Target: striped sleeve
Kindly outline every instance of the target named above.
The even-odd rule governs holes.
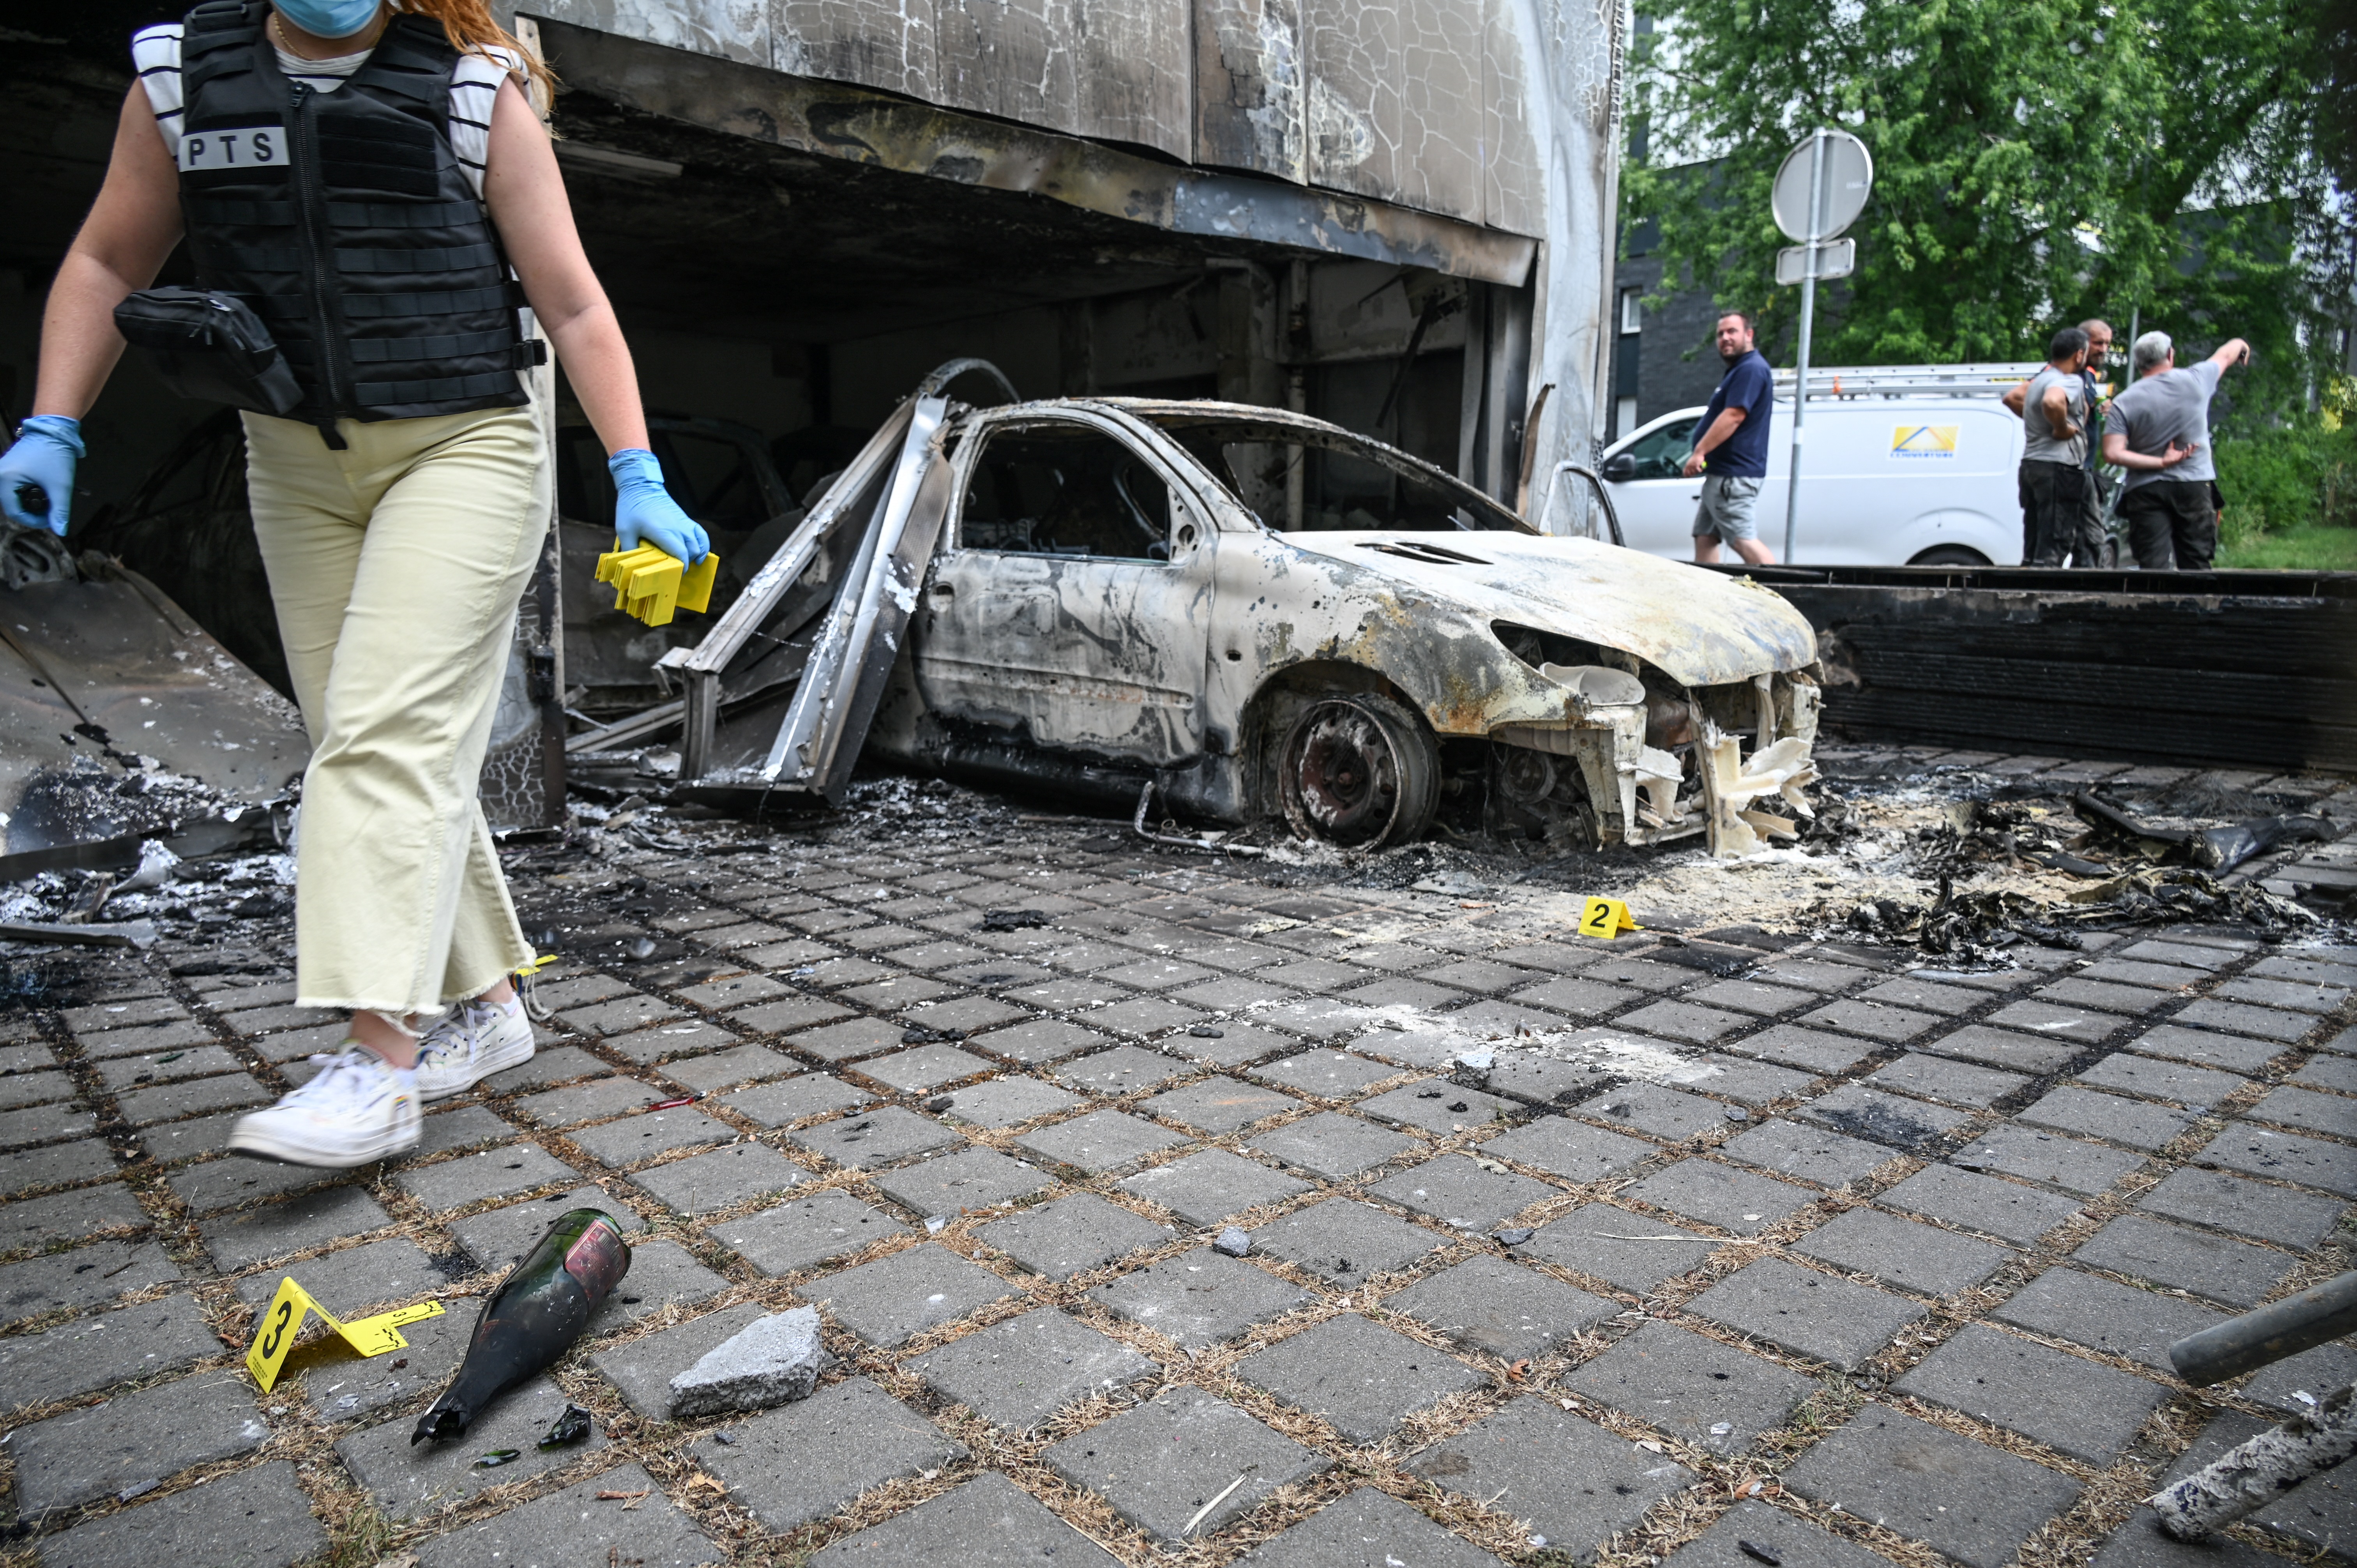
[[[135,69],[153,111],[167,150],[178,159],[183,102],[181,67],[182,24],[171,23],[144,28],[135,34],[131,48]]]
[[[489,136],[493,106],[500,85],[523,68],[521,55],[507,48],[493,48],[494,60],[473,52],[462,53],[453,72],[449,103],[449,134],[453,150],[479,198],[481,194],[489,151]]]

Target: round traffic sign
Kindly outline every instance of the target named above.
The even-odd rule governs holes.
[[[1792,148],[1778,172],[1772,188],[1771,210],[1781,231],[1795,242],[1830,239],[1840,235],[1864,209],[1873,180],[1872,156],[1861,140],[1847,132],[1824,129],[1805,137]],[[1824,143],[1824,159],[1815,224],[1811,224],[1809,209],[1816,145],[1820,137]]]

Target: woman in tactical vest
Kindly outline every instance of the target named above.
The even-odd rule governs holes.
[[[651,543],[690,564],[707,553],[706,535],[663,491],[619,326],[580,245],[549,139],[526,94],[549,80],[474,0],[209,0],[175,25],[143,30],[102,191],[55,277],[46,308],[35,409],[0,465],[0,508],[11,521],[66,534],[80,427],[130,335],[152,349],[167,381],[243,408],[252,510],[296,693],[313,744],[299,825],[296,929],[299,1002],[350,1010],[349,1039],[302,1088],[238,1123],[232,1148],[306,1165],[349,1168],[396,1154],[418,1142],[421,1102],[457,1093],[533,1055],[533,1033],[508,976],[530,960],[475,793],[522,591],[549,523],[551,458],[518,373],[555,348],[581,405],[611,455],[621,544]],[[184,232],[199,275],[196,290],[147,288]]]

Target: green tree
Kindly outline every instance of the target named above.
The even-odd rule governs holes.
[[[2133,316],[2196,347],[2238,334],[2255,343],[2255,373],[2238,381],[2235,409],[2244,417],[2296,407],[2317,383],[2349,299],[2350,208],[2330,170],[2331,0],[1657,0],[1655,44],[1634,62],[1637,112],[1702,163],[1630,168],[1623,177],[1630,219],[1655,222],[1664,261],[1725,301],[1760,310],[1769,341],[1790,352],[1799,291],[1773,285],[1773,252],[1787,242],[1769,216],[1769,187],[1789,146],[1817,124],[1852,130],[1876,156],[1876,188],[1857,223],[1858,272],[1829,299],[1821,290],[1816,362],[1867,364],[2039,358],[2052,328],[2100,314],[2125,334]]]

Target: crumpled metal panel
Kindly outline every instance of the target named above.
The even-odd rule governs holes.
[[[295,709],[202,631],[159,590],[127,575],[114,581],[49,582],[0,594],[0,812],[5,812],[5,852],[12,854],[164,828],[188,815],[206,815],[221,801],[258,804],[278,795],[308,762],[307,740]],[[153,758],[153,769],[124,766],[129,757]]]

